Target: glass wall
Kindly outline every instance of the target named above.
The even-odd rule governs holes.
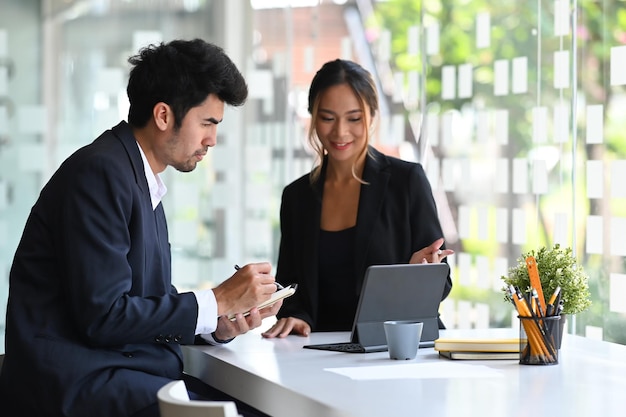
[[[227,109],[216,146],[194,172],[183,174],[167,169],[164,176],[169,190],[164,202],[170,230],[175,284],[181,289],[213,286],[232,274],[233,265],[268,259],[275,265],[279,237],[278,212],[282,187],[312,168],[313,157],[306,144],[306,100],[310,79],[324,62],[339,57],[353,59],[372,71],[379,85],[381,114],[375,146],[387,153],[423,163],[434,189],[447,242],[457,253],[449,259],[453,269],[454,289],[441,308],[448,327],[507,327],[514,324],[513,308],[503,300],[501,277],[524,251],[553,243],[572,247],[589,275],[593,301],[591,309],[568,320],[571,332],[626,344],[626,335],[619,331],[626,322],[626,305],[620,296],[626,289],[626,189],[617,180],[626,175],[626,133],[619,112],[626,98],[626,10],[624,1],[537,0],[533,2],[469,0],[305,1],[249,0],[3,0],[0,6],[0,308],[6,307],[9,269],[26,217],[41,188],[64,158],[125,117],[128,107],[125,90],[129,56],[149,43],[197,36],[223,46],[249,81],[250,100],[243,108]]]
[[[624,1],[470,1],[448,0],[430,1],[390,0],[373,4],[365,22],[378,65],[390,73],[388,96],[404,104],[406,120],[419,144],[421,160],[427,167],[432,185],[441,195],[440,205],[448,240],[458,252],[452,259],[455,269],[456,287],[444,305],[446,322],[462,327],[509,326],[512,321],[510,306],[504,305],[501,278],[523,252],[557,244],[571,248],[589,275],[593,304],[590,310],[569,319],[570,329],[578,334],[626,344],[624,325],[626,305],[619,296],[626,282],[624,267],[626,247],[625,189],[618,181],[626,172],[626,135],[618,111],[625,97],[626,12]]]

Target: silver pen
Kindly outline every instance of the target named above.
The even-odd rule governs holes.
[[[275,281],[274,284],[276,285],[277,289],[277,290],[281,290],[285,288],[279,283]],[[236,264],[235,263],[234,268],[235,270],[239,270],[240,268],[240,266]]]

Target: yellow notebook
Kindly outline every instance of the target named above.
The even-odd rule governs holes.
[[[453,338],[440,338],[435,340],[434,349],[438,351],[459,352],[519,352],[520,346],[520,342],[519,338],[489,339],[454,338]]]
[[[459,360],[519,360],[520,356],[519,352],[467,352],[445,351],[439,351],[439,355],[446,358],[450,359]]]

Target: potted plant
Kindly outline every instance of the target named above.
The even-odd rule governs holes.
[[[566,319],[565,315],[575,314],[584,311],[591,305],[588,277],[573,255],[571,247],[562,248],[558,243],[551,248],[543,247],[536,251],[532,250],[527,253],[523,253],[517,260],[517,264],[509,269],[508,275],[501,277],[505,284],[502,290],[505,294],[505,299],[510,302],[512,301],[508,292],[510,284],[516,287],[524,294],[531,293],[530,279],[526,262],[526,258],[532,255],[535,259],[544,296],[547,300],[553,293],[560,286],[560,296],[563,303],[563,309],[560,324],[562,329]]]

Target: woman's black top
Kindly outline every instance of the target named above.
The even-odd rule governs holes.
[[[358,301],[358,294],[356,294],[356,282],[354,265],[355,261],[354,251],[356,226],[339,231],[330,231],[320,230],[319,249],[319,275],[318,320],[313,331],[351,331]]]

